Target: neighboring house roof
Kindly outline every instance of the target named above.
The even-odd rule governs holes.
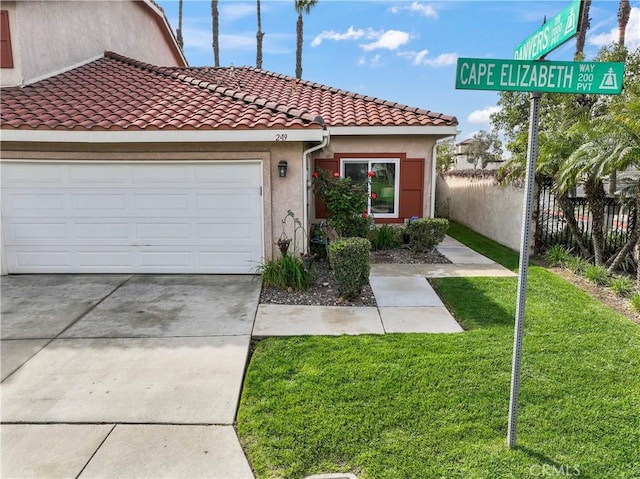
[[[206,68],[157,67],[106,51],[104,57],[69,71],[27,86],[2,88],[0,120],[2,129],[29,130],[133,131],[150,130],[204,130],[293,129],[322,128],[316,116],[321,115],[328,126],[456,126],[457,118],[368,97],[248,67]]]

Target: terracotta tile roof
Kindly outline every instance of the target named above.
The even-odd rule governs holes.
[[[0,119],[1,129],[123,130],[215,130],[288,128],[322,128],[315,118],[320,114],[329,126],[362,126],[457,125],[455,118],[352,93],[251,68],[194,68],[158,67],[130,59],[107,51],[105,57],[74,69],[28,86],[2,89]]]
[[[331,126],[450,126],[459,124],[455,117],[433,112],[343,90],[266,71],[252,67],[224,67],[218,68],[202,67],[187,69],[192,76],[232,88],[238,88],[288,107],[308,112],[313,116],[322,116],[326,123]],[[176,67],[170,69],[175,71],[186,70]]]

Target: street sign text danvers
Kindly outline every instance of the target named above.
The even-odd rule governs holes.
[[[543,25],[519,45],[514,52],[514,59],[519,60],[535,60],[540,58],[564,43],[576,35],[578,27],[580,14],[580,0],[574,0],[570,5],[565,8]]]
[[[534,92],[600,94],[616,95],[621,93],[624,70],[624,63],[587,62],[556,62],[485,59],[459,58],[457,63],[456,80],[456,89]]]

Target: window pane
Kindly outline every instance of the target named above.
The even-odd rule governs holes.
[[[368,180],[367,174],[368,162],[345,162],[344,167],[345,177],[351,178],[352,182],[355,183],[366,184],[367,178]]]
[[[396,163],[373,162],[371,168],[375,175],[371,181],[371,191],[372,195],[371,204],[371,209],[374,214],[378,213],[395,214],[394,210],[396,191],[395,192],[396,174]]]

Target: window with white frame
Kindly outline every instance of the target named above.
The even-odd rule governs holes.
[[[352,182],[367,184],[369,195],[369,203],[368,208],[369,212],[380,218],[398,218],[399,182],[399,172],[400,160],[396,158],[349,158],[341,160],[341,176],[352,178]],[[369,172],[373,173],[370,177]]]

